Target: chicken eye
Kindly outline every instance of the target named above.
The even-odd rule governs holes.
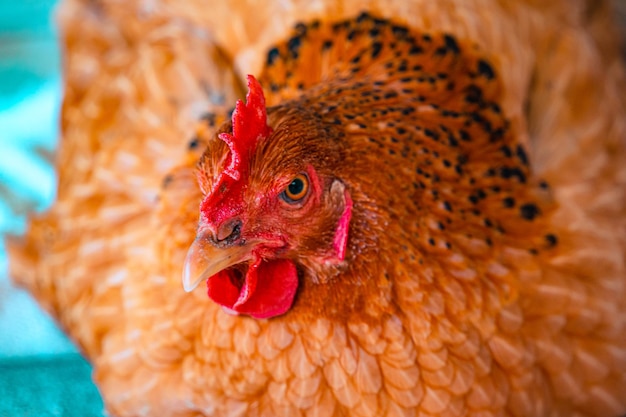
[[[309,188],[309,184],[308,177],[304,174],[298,174],[289,184],[281,194],[281,198],[285,201],[291,204],[300,202],[308,193]]]

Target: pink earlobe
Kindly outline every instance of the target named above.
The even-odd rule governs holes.
[[[336,256],[339,261],[343,261],[345,258],[347,248],[349,224],[351,219],[353,203],[347,190],[344,190],[344,210],[339,220],[333,242],[333,246]]]

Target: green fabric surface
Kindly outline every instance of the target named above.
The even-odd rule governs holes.
[[[90,383],[90,377],[91,369],[87,362],[78,354],[68,354],[66,355],[37,356],[32,358],[24,357],[10,360],[6,358],[0,359],[0,417],[16,417],[79,416],[83,417],[104,416],[104,408],[97,389]]]

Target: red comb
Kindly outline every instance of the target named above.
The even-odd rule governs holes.
[[[273,130],[267,125],[267,114],[265,106],[265,100],[262,89],[259,83],[252,75],[247,75],[248,91],[245,104],[241,99],[237,101],[232,117],[232,134],[226,133],[221,133],[217,136],[226,143],[230,150],[230,160],[226,168],[220,174],[212,189],[205,197],[200,208],[203,221],[218,225],[242,210],[242,201],[246,178],[248,173],[251,156],[254,152],[259,141],[269,136]],[[226,192],[216,192],[216,190],[223,190]]]
[[[259,83],[252,75],[248,75],[247,78],[248,91],[245,104],[241,99],[237,101],[232,117],[232,135],[228,133],[223,133],[219,134],[219,138],[229,146],[231,153],[230,165],[226,168],[225,173],[235,180],[240,178],[240,170],[243,164],[244,170],[247,168],[250,156],[254,151],[259,140],[266,137],[271,133],[271,129],[267,124],[267,114],[265,104],[265,100],[262,89]]]

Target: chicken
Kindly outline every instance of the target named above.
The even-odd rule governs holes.
[[[65,2],[66,80],[58,203],[46,214],[32,219],[27,237],[10,241],[12,275],[55,316],[95,366],[95,377],[110,413],[116,416],[279,416],[617,416],[626,414],[626,116],[623,67],[610,23],[610,3],[590,1],[401,1],[364,5],[357,2],[257,3],[83,2]],[[231,107],[243,93],[238,80],[248,73],[246,98]],[[192,121],[208,109],[194,129]]]

